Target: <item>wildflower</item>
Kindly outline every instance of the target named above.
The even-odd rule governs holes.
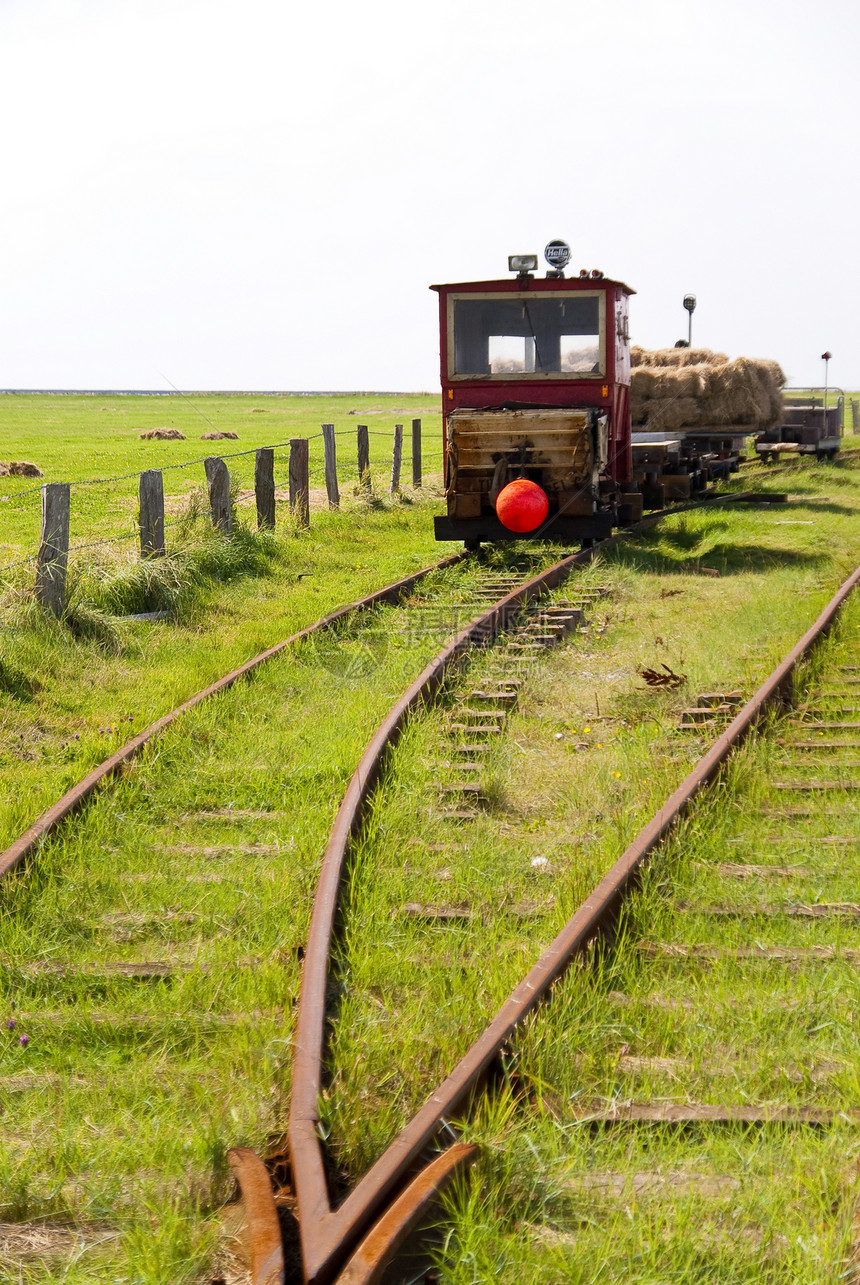
[[[19,1038],[19,1045],[23,1048],[27,1047],[29,1043],[29,1036],[23,1033]]]
[[[16,1025],[14,1018],[8,1018],[6,1025],[8,1030],[13,1031]]]
[[[583,730],[583,732],[587,734],[588,733],[591,731],[590,727],[585,727]]]
[[[548,863],[548,859],[545,857],[539,856],[531,859],[531,866],[534,868],[540,868],[545,867]]]

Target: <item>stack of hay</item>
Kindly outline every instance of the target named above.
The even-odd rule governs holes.
[[[651,432],[670,432],[683,428],[740,425],[749,426],[750,431],[764,430],[780,422],[783,409],[781,390],[786,378],[775,361],[740,357],[730,361],[726,355],[704,349],[676,348],[648,351],[634,346],[631,350],[632,375],[631,394],[633,425]]]

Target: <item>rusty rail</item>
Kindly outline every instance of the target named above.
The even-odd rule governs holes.
[[[340,889],[349,843],[362,824],[364,806],[381,774],[384,757],[398,739],[412,711],[430,700],[447,676],[473,646],[504,630],[525,602],[559,585],[576,567],[592,560],[592,549],[569,556],[513,591],[469,623],[420,675],[397,702],[372,739],[351,780],[341,804],[321,866],[305,954],[295,1041],[295,1056],[289,1128],[289,1144],[306,1279],[315,1282],[329,1281],[358,1241],[384,1211],[395,1189],[408,1175],[429,1134],[422,1130],[420,1143],[390,1148],[337,1211],[331,1209],[318,1130],[318,1101],[321,1085],[329,956]]]
[[[250,1240],[250,1267],[251,1285],[284,1285],[284,1256],[280,1224],[268,1171],[263,1163],[251,1148],[237,1147],[228,1150],[227,1159],[237,1180],[244,1205],[246,1227]]]
[[[324,1036],[325,990],[333,925],[348,843],[361,824],[362,808],[380,775],[384,752],[396,741],[411,710],[429,698],[477,635],[485,636],[529,597],[560,582],[590,552],[568,558],[511,594],[470,624],[420,676],[391,712],[367,749],[345,795],[323,862],[304,965],[297,1034],[289,1136],[293,1183],[297,1198],[304,1270],[308,1285],[375,1281],[393,1249],[394,1238],[404,1235],[404,1218],[394,1219],[395,1229],[386,1240],[391,1210],[400,1207],[399,1189],[420,1164],[422,1152],[435,1140],[449,1117],[462,1110],[517,1025],[532,1011],[574,959],[583,952],[611,918],[647,856],[663,840],[695,796],[714,776],[771,702],[783,695],[796,667],[832,625],[846,599],[860,581],[860,568],[856,569],[780,665],[770,675],[690,773],[628,847],[548,947],[458,1064],[335,1210],[331,1209],[317,1124]],[[427,1200],[437,1172],[428,1166],[423,1187]],[[354,1275],[356,1258],[361,1257],[364,1275]],[[445,1165],[439,1165],[439,1178],[451,1176]]]
[[[148,742],[200,703],[228,689],[260,666],[279,655],[292,645],[318,632],[329,628],[352,615],[383,603],[395,603],[418,582],[433,571],[444,569],[464,559],[464,553],[457,553],[335,611],[263,652],[221,678],[149,726],[97,766],[33,822],[0,856],[0,881],[22,864],[46,837],[70,815],[77,811],[101,783],[110,778],[127,762],[131,761]]]

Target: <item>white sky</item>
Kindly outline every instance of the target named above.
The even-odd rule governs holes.
[[[688,332],[683,294],[697,294],[693,342],[730,353],[776,358],[794,384],[823,382],[822,352],[831,350],[830,383],[860,389],[858,329],[858,0],[540,0],[437,0],[420,6],[387,0],[0,0],[0,387],[187,389],[438,389],[437,301],[429,284],[505,276],[508,253],[537,252],[558,236],[572,246],[571,270],[596,267],[632,285],[631,338],[646,347],[668,346]]]

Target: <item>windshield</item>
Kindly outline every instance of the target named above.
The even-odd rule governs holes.
[[[580,292],[563,298],[531,294],[459,296],[453,298],[452,343],[449,349],[449,375],[462,377],[544,376],[550,374],[601,375],[603,371],[602,338],[603,293],[588,294]]]

